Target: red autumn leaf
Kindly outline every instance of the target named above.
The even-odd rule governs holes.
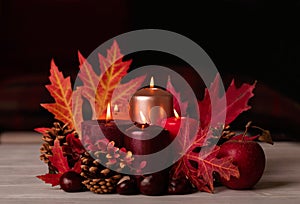
[[[81,160],[78,160],[75,164],[73,168],[71,169],[74,171],[79,174],[81,173]]]
[[[36,128],[34,129],[35,131],[44,135],[47,134],[47,133],[50,128],[40,127],[42,128]]]
[[[46,183],[53,185],[51,186],[55,186],[59,185],[59,181],[62,174],[51,174],[47,173],[49,174],[41,175],[40,175],[36,177],[42,180]]]
[[[41,104],[42,108],[43,107],[53,114],[57,120],[64,122],[62,123],[67,123],[70,127],[71,128],[75,128],[76,126],[73,120],[72,105],[72,88],[70,80],[70,77],[64,78],[63,74],[59,71],[57,66],[55,64],[53,59],[51,62],[51,67],[50,72],[51,74],[49,78],[51,83],[50,85],[46,85],[46,87],[55,101],[55,103],[45,104]]]
[[[187,102],[182,102],[181,95],[178,91],[177,93],[174,87],[171,82],[171,80],[172,79],[168,78],[166,89],[173,95],[173,103],[174,109],[178,112],[176,113],[181,113],[181,115],[186,115],[187,108],[188,106],[188,102],[186,101]]]
[[[253,89],[255,88],[256,82],[252,85],[244,83],[241,87],[237,88],[234,83],[233,79],[231,83],[226,92],[223,96],[220,96],[220,85],[221,81],[219,73],[215,78],[209,89],[205,89],[205,94],[203,100],[198,103],[199,107],[200,115],[201,128],[204,128],[210,124],[215,127],[220,121],[220,116],[226,114],[225,124],[229,124],[239,116],[242,112],[247,110],[251,108],[248,104],[249,100],[253,95]],[[216,113],[215,118],[211,118],[212,106],[212,102]],[[226,107],[223,106],[226,99]]]
[[[233,121],[234,121],[236,117],[240,115],[241,112],[246,111],[252,107],[248,105],[248,103],[249,99],[254,96],[253,91],[255,87],[256,83],[255,81],[253,85],[252,85],[244,83],[241,87],[237,88],[235,84],[233,79],[232,81],[226,92],[227,107],[226,114],[226,119],[225,124],[229,124]]]
[[[240,114],[250,108],[248,104],[249,99],[253,96],[253,90],[255,86],[255,82],[253,85],[245,84],[238,88],[235,85],[233,80],[224,95],[220,95],[220,88],[221,82],[220,77],[218,74],[210,87],[211,88],[205,90],[204,99],[199,102],[200,118],[200,129],[195,139],[189,147],[185,154],[181,158],[174,166],[174,176],[178,176],[182,174],[187,176],[191,181],[200,191],[213,192],[214,189],[213,184],[213,172],[217,172],[222,177],[229,180],[230,176],[237,177],[239,176],[238,168],[232,164],[232,158],[217,158],[217,153],[219,150],[219,146],[209,147],[207,141],[213,137],[212,131],[208,125],[217,126],[220,116],[226,114],[225,124],[229,124],[231,122]],[[215,113],[216,113],[215,118],[211,118],[212,107],[216,108]],[[188,134],[188,131],[180,130],[184,134]],[[223,104],[226,98],[226,106]],[[190,137],[185,135],[182,137]]]
[[[52,149],[53,156],[49,157],[49,159],[52,164],[58,171],[58,173],[56,174],[52,174],[48,173],[44,175],[40,175],[36,177],[42,180],[46,183],[52,184],[52,186],[60,185],[59,184],[59,180],[61,175],[66,172],[72,170],[77,171],[75,172],[80,173],[81,171],[80,167],[81,163],[79,159],[79,161],[75,163],[74,168],[71,169],[68,164],[67,158],[63,156],[63,152],[58,140],[57,138],[54,142],[54,145]]]
[[[228,180],[231,176],[235,177],[239,177],[239,171],[237,166],[233,165],[232,158],[228,157],[220,158],[216,158],[220,147],[216,146],[212,149],[208,147],[202,147],[200,152],[194,150],[197,145],[193,145],[188,151],[178,162],[175,167],[175,171],[174,176],[178,176],[182,174],[187,176],[192,183],[196,186],[199,191],[212,192],[214,191],[213,180],[213,173],[216,172],[223,178]]]
[[[79,155],[85,152],[85,149],[82,144],[80,139],[78,137],[77,138],[73,132],[72,134],[68,134],[66,137],[66,142],[67,140],[68,145],[71,149],[72,152],[77,154]]]
[[[68,172],[66,171],[70,170],[67,159],[63,156],[63,152],[58,140],[57,138],[54,142],[54,145],[52,149],[53,156],[49,157],[49,159],[53,166],[55,166],[57,170],[61,173]]]
[[[202,188],[203,186],[207,186],[209,190],[209,192],[213,192],[214,188],[213,183],[213,172],[218,172],[218,174],[222,177],[227,180],[229,180],[230,176],[237,177],[239,177],[239,172],[238,167],[232,164],[232,158],[228,157],[224,158],[217,158],[217,155],[220,147],[216,146],[214,147],[216,148],[212,149],[205,147],[203,147],[200,152],[201,153],[197,153],[192,151],[185,157],[184,158],[184,162],[191,172],[195,170],[197,173],[197,177],[202,179],[197,180],[199,181],[195,183],[193,183],[197,186]],[[197,168],[196,168],[192,165],[191,161],[193,161],[197,163]]]

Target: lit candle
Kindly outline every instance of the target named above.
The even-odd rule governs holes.
[[[124,107],[123,106],[121,110],[119,106],[121,106],[116,104],[115,103],[113,110],[113,119],[116,120],[130,120],[129,114],[128,112],[128,108]]]
[[[180,154],[186,150],[182,149],[187,147],[184,146],[189,145],[186,143],[193,141],[197,133],[198,133],[199,123],[196,119],[191,118],[187,117],[180,117],[176,110],[174,108],[174,117],[170,117],[161,121],[161,126],[168,130],[173,141],[176,137],[179,137],[175,143],[174,147],[175,147],[173,151],[174,151],[175,155]],[[188,135],[185,135],[185,128],[188,128]]]
[[[132,122],[124,120],[118,120],[117,123],[113,120],[112,119],[111,107],[109,103],[107,106],[106,118],[105,119],[84,121],[82,124],[82,134],[83,140],[84,142],[85,138],[89,138],[90,139],[92,143],[94,143],[98,140],[105,137],[106,138],[110,141],[114,141],[116,147],[123,147],[123,142],[124,134],[123,132],[129,127]]]
[[[142,123],[137,123],[133,126],[129,128],[125,131],[124,143],[124,147],[128,150],[132,151],[133,154],[141,155],[145,155],[154,153],[159,151],[163,149],[169,145],[171,140],[170,137],[169,132],[163,128],[159,126],[155,125],[151,125],[147,122],[146,118],[142,112],[141,110],[140,112],[140,116]]]
[[[151,124],[156,124],[164,118],[171,117],[173,114],[173,97],[171,93],[160,88],[154,87],[154,81],[152,76],[150,83],[150,87],[144,88],[137,91],[132,97],[130,101],[130,107],[129,112],[131,120],[136,123],[142,124],[143,122],[140,116],[141,109],[147,120]]]

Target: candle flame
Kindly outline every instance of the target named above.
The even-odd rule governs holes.
[[[150,88],[154,88],[154,80],[153,75],[150,80]]]
[[[142,111],[138,112],[140,113],[141,121],[145,124],[147,124],[147,121],[145,116]]]
[[[174,115],[178,120],[180,118],[179,115],[175,109],[173,109],[174,113]]]
[[[107,105],[106,119],[106,121],[108,121],[112,119],[111,112],[111,106],[109,102]]]
[[[114,112],[119,112],[119,109],[117,104],[115,104],[114,107]]]

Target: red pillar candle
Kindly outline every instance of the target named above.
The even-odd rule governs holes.
[[[154,153],[159,151],[165,148],[169,145],[171,141],[169,132],[160,126],[152,125],[149,126],[145,124],[146,125],[135,125],[127,129],[125,133],[124,142],[124,146],[134,154],[141,155],[146,155]]]
[[[192,142],[195,138],[196,134],[198,133],[199,127],[199,122],[195,119],[187,117],[180,117],[176,111],[174,109],[174,117],[170,117],[161,121],[161,126],[165,128],[165,129],[169,131],[171,138],[172,142],[175,138],[176,140],[173,147],[173,154],[176,155],[180,154],[186,151],[185,148],[189,145],[186,143]],[[188,132],[187,130],[188,135],[186,135],[185,128],[188,128]]]
[[[180,117],[174,108],[174,117],[170,117],[166,119],[163,119],[160,123],[160,125],[169,131],[172,138],[174,139],[178,134],[182,124],[183,128],[188,122],[190,132],[195,133],[193,134],[197,133],[199,127],[199,123],[196,119],[185,117]]]
[[[82,124],[82,137],[84,142],[86,138],[89,138],[92,143],[94,143],[98,140],[102,138],[106,138],[110,141],[114,141],[116,147],[123,147],[123,142],[124,134],[125,130],[131,126],[132,122],[128,120],[121,120],[113,121],[111,118],[110,105],[108,105],[106,117],[106,119],[84,121]]]

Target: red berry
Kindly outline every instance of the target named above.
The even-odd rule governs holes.
[[[60,185],[63,190],[67,192],[76,192],[83,191],[82,177],[80,175],[74,171],[67,171],[69,172],[65,172],[60,178]]]

